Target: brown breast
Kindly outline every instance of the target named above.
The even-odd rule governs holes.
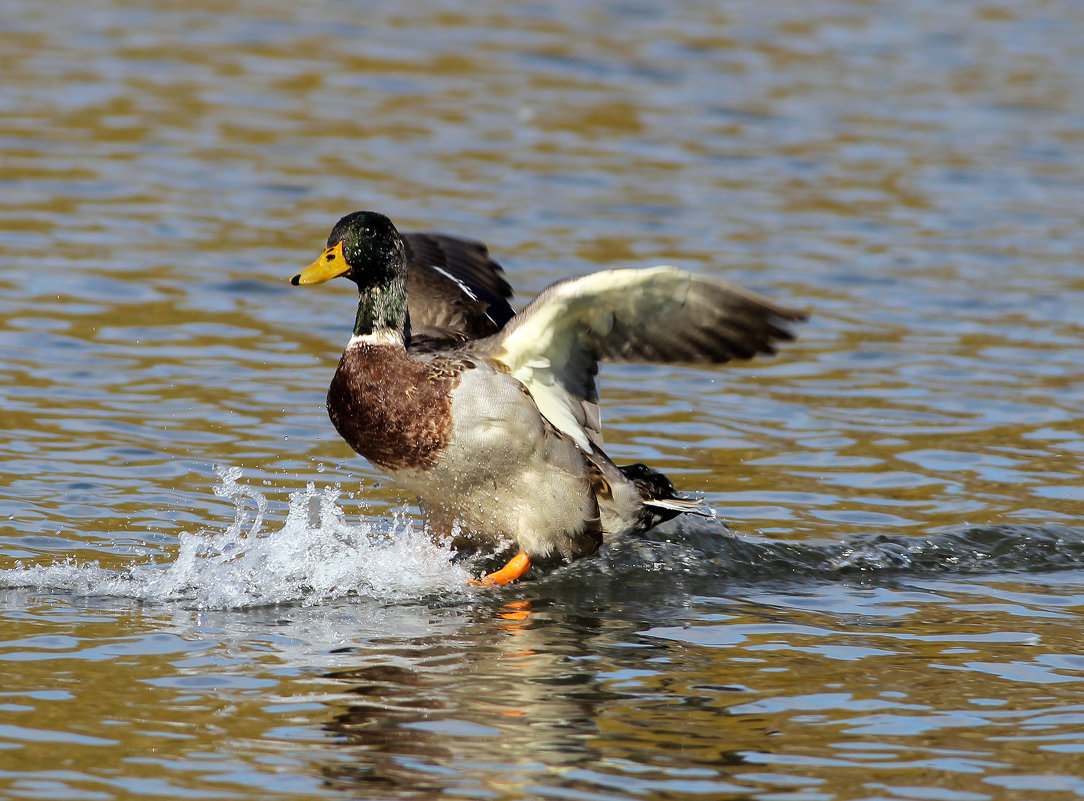
[[[461,372],[472,365],[467,360],[444,357],[420,359],[395,346],[360,344],[349,348],[344,352],[330,386],[327,398],[329,415],[338,432],[353,449],[376,465],[386,470],[427,469],[435,465],[451,434],[451,393],[459,384]]]

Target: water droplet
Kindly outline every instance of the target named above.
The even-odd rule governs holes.
[[[339,503],[339,487],[318,490],[311,481],[304,490],[291,493],[286,518],[273,524],[265,518],[269,499],[252,485],[241,482],[241,468],[216,466],[219,481],[213,488],[217,496],[234,501],[233,519],[195,532],[183,531],[178,536],[178,551],[172,560],[137,559],[125,569],[105,569],[95,563],[81,564],[72,560],[0,571],[0,588],[15,586],[49,587],[85,594],[135,598],[159,602],[188,602],[198,609],[225,609],[297,602],[315,605],[329,599],[365,594],[386,599],[425,597],[435,592],[468,592],[469,569],[455,560],[449,545],[435,545],[406,512],[387,518],[367,515],[364,506],[348,518]]]

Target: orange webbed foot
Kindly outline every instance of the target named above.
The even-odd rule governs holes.
[[[506,585],[520,578],[530,568],[531,562],[528,554],[521,551],[511,558],[505,566],[495,572],[487,574],[480,579],[470,581],[475,586]]]

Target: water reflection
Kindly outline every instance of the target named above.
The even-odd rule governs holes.
[[[45,3],[9,0],[0,12],[0,186],[0,621],[0,794],[24,797],[395,797],[608,798],[969,799],[1080,794],[1081,456],[1084,452],[1082,222],[1080,9],[1060,2],[654,4],[622,2],[346,4],[335,0]],[[524,301],[559,276],[667,261],[810,306],[816,315],[784,358],[720,372],[615,366],[601,374],[610,451],[620,462],[648,461],[717,508],[733,529],[672,526],[500,595],[464,591],[465,569],[421,539],[399,492],[337,442],[322,401],[356,302],[347,290],[299,298],[282,282],[322,243],[328,220],[359,207],[380,208],[410,228],[444,230],[489,241]],[[216,494],[216,463],[244,469],[235,494]],[[263,524],[251,541],[254,497],[264,497]]]
[[[357,763],[333,770],[339,783],[384,797],[428,797],[450,787],[529,792],[532,783],[543,775],[588,767],[605,756],[605,749],[592,746],[605,705],[620,697],[599,679],[598,647],[617,641],[630,628],[626,622],[538,609],[529,601],[495,602],[453,641],[414,641],[379,655],[381,663],[390,657],[400,664],[382,664],[334,673],[331,677],[351,685],[350,694],[363,697],[363,702],[352,702],[327,725],[340,736]],[[419,774],[432,773],[433,782],[418,781]]]
[[[328,676],[347,686],[348,700],[334,704],[330,728],[344,752],[327,771],[337,785],[374,797],[428,797],[448,788],[460,793],[613,792],[671,792],[677,797],[726,797],[826,784],[843,794],[871,784],[961,787],[976,773],[1006,780],[1015,765],[1041,773],[1048,747],[1075,752],[1083,747],[1074,726],[1083,707],[1040,696],[1025,704],[1009,703],[1018,686],[1051,686],[1080,682],[1082,664],[1069,640],[1081,600],[1079,581],[1061,573],[1056,584],[1073,581],[1073,595],[1037,592],[1025,584],[910,579],[882,588],[812,583],[773,593],[738,584],[730,597],[699,597],[684,605],[622,605],[631,596],[616,590],[597,599],[597,614],[578,614],[537,597],[479,607],[453,636],[366,643],[352,652],[361,665]],[[604,608],[623,609],[620,619],[606,614]],[[945,679],[929,682],[927,670]]]

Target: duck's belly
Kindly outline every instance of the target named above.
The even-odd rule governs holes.
[[[512,541],[535,558],[558,553],[570,559],[597,550],[598,507],[586,472],[584,456],[576,444],[544,422],[530,396],[514,378],[479,368],[465,372],[452,404],[453,431],[434,466],[396,472],[396,477],[418,495],[433,533],[469,538],[486,547]]]

